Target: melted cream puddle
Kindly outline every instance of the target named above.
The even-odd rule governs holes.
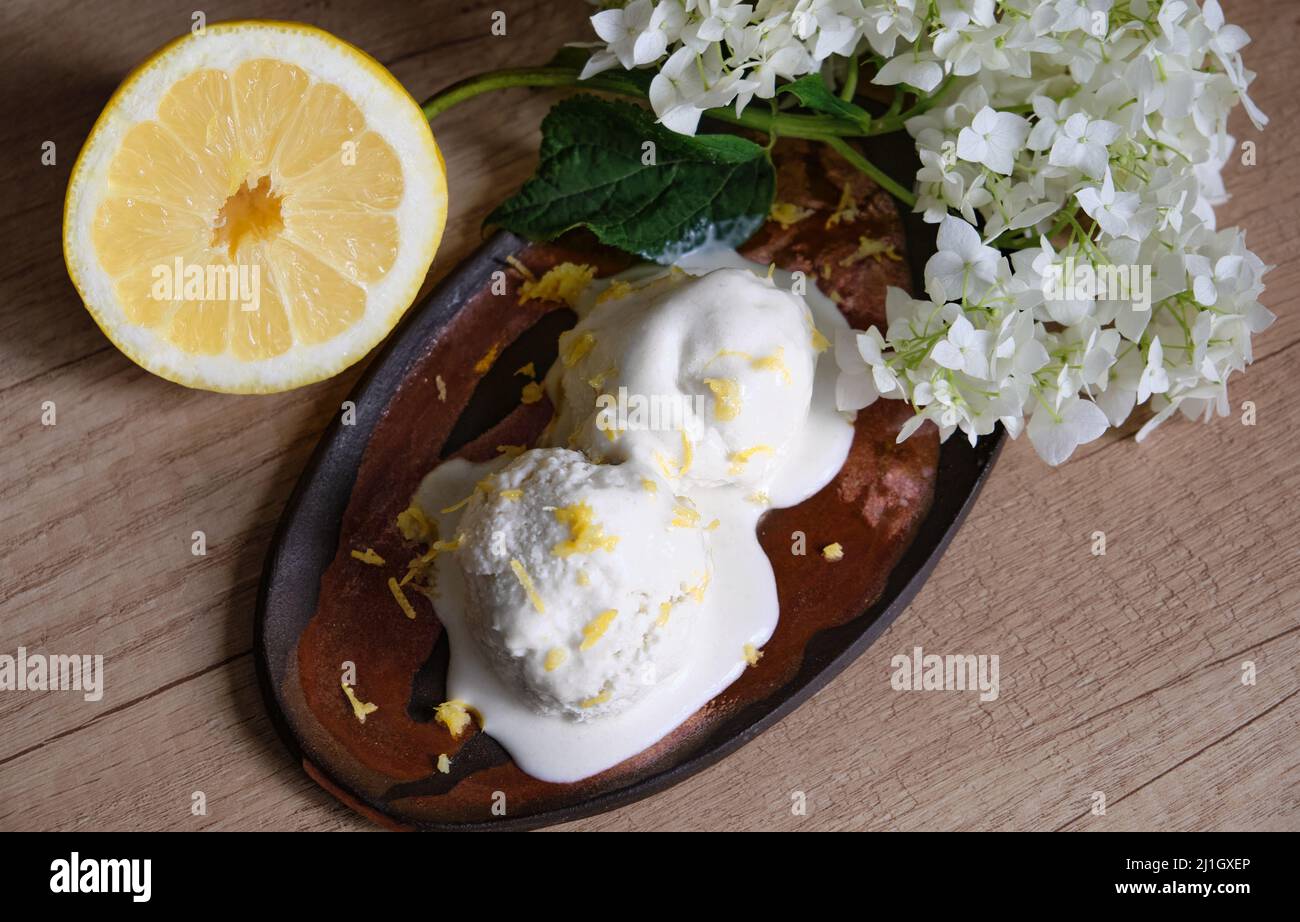
[[[686,667],[653,687],[621,713],[581,722],[535,711],[497,675],[465,625],[465,582],[451,555],[440,555],[436,562],[436,611],[448,634],[451,652],[447,683],[448,697],[467,701],[482,715],[483,729],[504,746],[523,771],[545,782],[568,783],[595,775],[647,749],[676,728],[739,677],[747,665],[742,654],[746,643],[760,648],[774,633],[779,614],[774,574],[756,536],[756,524],[765,508],[746,499],[749,490],[727,486],[688,490],[706,522],[716,517],[720,524],[712,536],[713,576],[694,633],[694,657]],[[816,493],[838,473],[848,455],[854,427],[835,408],[835,364],[831,349],[818,358],[809,416],[767,490],[773,509],[795,505]],[[509,462],[504,458],[477,464],[459,460],[445,462],[425,477],[414,498],[443,536],[456,535],[461,512],[440,513],[471,492],[478,481]],[[732,250],[709,249],[687,256],[677,265],[694,275],[732,266],[766,274],[766,267],[747,260]],[[849,324],[809,278],[804,296],[819,330],[832,342]],[[794,277],[778,270],[773,276],[779,287],[789,290]],[[646,274],[644,269],[625,274],[627,278]]]

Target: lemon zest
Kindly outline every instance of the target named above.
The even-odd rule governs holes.
[[[847,267],[871,257],[879,264],[886,259],[897,262],[902,260],[901,255],[897,253],[894,246],[886,241],[864,236],[859,238],[859,245],[856,251],[840,261],[840,266]]]
[[[343,691],[351,705],[355,716],[360,723],[364,724],[368,715],[378,710],[378,705],[368,702],[363,702],[358,698],[350,685],[345,681],[341,683]]]
[[[756,445],[749,448],[733,452],[727,457],[732,463],[729,473],[738,474],[742,472],[746,464],[751,460],[754,455],[762,453],[773,453],[773,447],[766,445]]]
[[[634,291],[634,287],[625,280],[614,280],[597,296],[596,301],[597,304],[608,301],[621,299]]]
[[[720,421],[728,421],[733,420],[740,414],[742,405],[741,396],[741,390],[738,380],[731,378],[705,378],[704,383],[714,395],[714,415]]]
[[[350,553],[351,557],[369,565],[382,566],[385,564],[385,560],[371,547],[367,547],[364,552],[353,549]]]
[[[536,280],[535,274],[523,263],[516,257],[512,255],[505,256],[505,261],[527,280],[533,281]]]
[[[673,509],[674,516],[669,524],[675,527],[696,527],[700,517],[700,513],[693,508],[682,505],[676,505]]]
[[[563,302],[571,307],[575,306],[582,293],[591,282],[595,274],[595,266],[563,262],[551,268],[539,279],[528,279],[520,287],[519,305],[534,300]]]
[[[859,211],[856,200],[849,185],[845,184],[842,188],[840,199],[834,211],[827,219],[824,226],[828,230],[842,222],[849,223],[855,222],[859,215]]]
[[[618,613],[616,609],[607,609],[598,615],[582,628],[583,640],[578,649],[585,651],[595,645],[606,632]]]
[[[564,648],[560,647],[554,647],[549,650],[546,655],[544,661],[544,670],[547,672],[553,672],[558,668],[567,660],[568,654]]]
[[[473,370],[479,374],[486,373],[492,366],[495,362],[500,352],[500,343],[494,343],[489,349],[476,363]]]
[[[538,613],[544,613],[545,609],[544,603],[538,593],[532,580],[523,563],[516,558],[511,558],[510,563],[511,569],[524,591],[526,596],[531,604]]]
[[[397,526],[404,539],[411,541],[424,541],[433,534],[432,525],[424,513],[422,508],[413,503],[407,509],[397,515],[396,522]]]
[[[555,545],[552,550],[553,556],[566,557],[576,553],[592,553],[598,550],[613,551],[619,540],[618,536],[606,535],[601,525],[594,521],[594,512],[591,506],[584,501],[567,506],[556,508],[554,514],[557,521],[568,527],[569,537]]]
[[[773,202],[769,212],[769,219],[777,221],[784,230],[803,220],[814,213],[813,209],[802,207],[791,203]]]
[[[573,367],[585,357],[594,347],[596,343],[596,337],[589,331],[574,337],[565,335],[569,342],[566,346],[562,360],[565,367]]]
[[[453,738],[459,738],[466,728],[473,720],[467,703],[460,699],[453,699],[440,704],[436,707],[434,717],[435,721],[442,724],[449,732]]]
[[[395,577],[390,577],[387,584],[392,594],[400,607],[408,619],[415,620],[417,616],[416,612],[397,581]]]
[[[762,371],[773,371],[778,373],[782,376],[784,383],[789,384],[792,379],[789,369],[785,362],[783,346],[778,346],[775,352],[771,355],[753,359],[751,364],[754,369]]]

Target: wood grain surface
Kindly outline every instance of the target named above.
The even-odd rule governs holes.
[[[1271,265],[1265,301],[1280,319],[1257,340],[1256,364],[1229,388],[1234,408],[1254,401],[1258,424],[1243,426],[1238,413],[1208,425],[1171,421],[1140,447],[1129,432],[1111,434],[1056,471],[1043,465],[1026,442],[1010,443],[973,513],[921,595],[868,653],[796,713],[718,765],[666,793],[566,829],[1300,829],[1300,405],[1292,389],[1300,370],[1300,291],[1296,148],[1300,141],[1300,6],[1289,0],[1234,0],[1226,13],[1255,37],[1245,60],[1260,76],[1252,95],[1274,121],[1261,134],[1237,111],[1233,133],[1258,144],[1258,164],[1231,166],[1221,224],[1246,224],[1252,247]],[[361,370],[285,395],[247,399],[186,390],[143,372],[118,353],[90,320],[66,276],[60,252],[62,198],[72,163],[95,117],[124,73],[159,45],[188,29],[193,3],[8,0],[0,7],[0,169],[5,197],[0,229],[0,652],[103,654],[106,692],[98,703],[71,692],[0,692],[0,829],[373,829],[310,782],[273,735],[257,688],[251,655],[254,596],[271,531],[305,460]],[[207,6],[208,21],[254,17],[307,20],[370,51],[420,99],[465,73],[545,61],[561,42],[589,39],[587,5],[576,0],[465,2],[266,0]],[[511,90],[454,109],[433,126],[448,163],[452,211],[430,284],[478,245],[482,217],[532,171],[540,120],[555,95]],[[890,659],[919,645],[928,652],[998,654],[1001,697],[985,704],[972,694],[893,692]],[[491,35],[491,13],[507,13],[507,36]],[[191,554],[193,531],[206,532],[207,556]],[[43,402],[56,403],[57,425],[41,425]],[[57,163],[41,165],[42,142],[56,143]],[[1093,532],[1107,534],[1106,556],[1092,554]],[[1106,795],[1106,815],[1093,815],[1094,791]],[[1242,684],[1245,662],[1255,664],[1256,684]],[[190,809],[201,790],[207,814]]]

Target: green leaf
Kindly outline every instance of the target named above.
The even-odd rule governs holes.
[[[779,92],[789,92],[795,95],[804,106],[817,112],[832,115],[846,120],[859,126],[864,130],[869,128],[872,120],[869,112],[853,103],[841,99],[829,89],[820,73],[812,73],[780,87]]]
[[[602,242],[655,261],[666,262],[711,240],[730,246],[739,245],[756,231],[768,214],[775,190],[775,174],[765,148],[732,134],[685,136],[660,126],[649,112],[635,105],[579,95],[558,103],[543,121],[538,171],[517,194],[496,208],[485,221],[533,239],[551,239],[572,228],[588,227]],[[654,142],[653,163],[646,165],[646,142]]]

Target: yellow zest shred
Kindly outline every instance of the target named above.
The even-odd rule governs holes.
[[[439,755],[437,761],[437,770],[441,773],[446,774],[450,774],[450,758],[444,753]]]
[[[825,546],[822,550],[822,555],[827,561],[834,562],[842,560],[844,556],[844,549],[840,543],[836,542]]]
[[[705,378],[704,383],[714,395],[714,416],[721,421],[733,420],[740,414],[742,405],[741,396],[741,389],[737,380],[730,378]]]
[[[672,601],[666,601],[660,604],[659,611],[659,615],[655,622],[656,626],[662,628],[668,623],[673,606]]]
[[[512,458],[517,457],[526,450],[526,446],[522,445],[498,445],[496,448],[497,452]]]
[[[700,514],[696,509],[682,505],[676,505],[673,510],[674,516],[670,523],[673,527],[696,527],[700,518]]]
[[[597,695],[586,699],[580,702],[579,707],[586,709],[600,705],[610,700],[612,693],[610,689],[606,688]]]
[[[342,689],[351,705],[355,716],[360,723],[364,724],[368,715],[378,710],[378,705],[367,702],[363,702],[358,698],[350,685],[345,681],[341,682]]]
[[[618,367],[612,367],[590,377],[587,383],[598,392],[602,390],[607,380],[617,376],[618,372]]]
[[[632,285],[624,280],[614,280],[597,296],[596,303],[603,303],[607,301],[620,299],[631,293],[634,289]]]
[[[450,506],[440,509],[441,514],[448,514],[459,510],[465,507],[472,499],[475,494],[471,493],[460,501]]]
[[[757,491],[746,497],[746,501],[761,505],[766,505],[770,504],[770,498],[765,491]]]
[[[586,570],[580,570],[576,577],[576,583],[580,586],[588,586],[590,583],[590,577]]]
[[[434,717],[435,721],[445,726],[453,738],[459,738],[472,721],[472,719],[467,703],[460,699],[452,699],[437,706]]]
[[[752,643],[746,643],[743,648],[743,657],[750,667],[756,666],[763,655]]]
[[[699,583],[694,586],[687,589],[686,593],[694,598],[697,603],[702,604],[704,599],[704,595],[711,582],[711,572],[705,571]]]
[[[536,378],[536,373],[535,364],[530,362],[515,371],[514,375],[523,375],[529,378]]]
[[[414,620],[417,616],[416,612],[395,578],[391,577],[388,580],[388,586],[391,592],[398,604],[408,619]]]
[[[590,332],[583,332],[575,337],[568,333],[561,337],[569,340],[565,345],[565,349],[562,360],[565,367],[573,367],[585,357],[594,347],[596,343],[596,337]]]
[[[517,501],[521,499],[523,495],[522,489],[516,488],[512,488],[510,489],[504,489],[499,492],[499,496],[503,499],[509,501]]]
[[[857,219],[859,212],[856,200],[852,193],[850,186],[846,184],[842,189],[841,195],[835,210],[827,219],[825,223],[825,229],[829,229],[841,223],[852,223]]]
[[[762,371],[773,371],[778,373],[782,376],[784,383],[789,384],[792,380],[790,372],[785,362],[784,346],[778,346],[775,352],[771,355],[754,359],[751,364],[754,369]]]
[[[521,398],[521,402],[526,405],[535,403],[541,400],[544,392],[542,386],[536,382],[529,382],[522,387]]]
[[[396,521],[397,526],[404,539],[411,541],[425,541],[433,534],[432,526],[421,507],[413,503],[407,509],[398,514]]]
[[[549,650],[546,655],[544,661],[544,671],[549,672],[554,671],[562,665],[567,659],[568,655],[566,650],[561,647],[554,647]]]
[[[602,526],[594,521],[594,511],[586,501],[567,506],[556,508],[553,513],[558,521],[569,528],[569,538],[554,545],[552,552],[553,556],[566,557],[576,553],[592,553],[598,550],[613,551],[619,540],[618,536],[606,535]]]
[[[856,251],[840,261],[842,267],[850,266],[868,258],[873,258],[878,264],[886,259],[893,261],[901,261],[902,257],[896,251],[893,245],[883,240],[862,236],[859,240],[859,245]]]
[[[487,372],[495,362],[500,352],[500,343],[492,345],[490,348],[476,363],[473,370],[477,373],[482,374]]]
[[[747,463],[751,460],[754,455],[762,453],[773,453],[773,447],[766,445],[756,445],[750,448],[730,453],[728,458],[732,463],[730,469],[730,473],[735,474],[741,473]]]
[[[528,279],[521,285],[519,304],[524,304],[532,300],[559,301],[573,307],[584,290],[591,282],[595,274],[595,266],[565,262],[557,265],[550,269],[539,279]]]
[[[606,632],[618,613],[616,609],[607,609],[598,615],[582,628],[583,640],[578,649],[585,651],[591,648]]]
[[[524,591],[529,601],[538,613],[544,613],[545,609],[544,603],[537,592],[532,579],[521,561],[513,557],[510,561],[511,569]]]
[[[461,547],[462,536],[458,535],[454,540],[448,541],[435,541],[430,547],[435,551],[455,552]]]
[[[353,549],[350,553],[351,557],[369,565],[379,566],[383,566],[385,563],[384,559],[371,547],[367,547],[364,552]]]
[[[436,548],[430,548],[427,552],[409,561],[407,565],[407,571],[398,585],[403,588],[416,577],[421,576],[436,557],[439,552]]]
[[[441,403],[446,401],[447,393],[446,383],[440,374],[435,376],[435,382],[438,394],[438,399]]]
[[[537,276],[523,263],[519,259],[512,255],[505,256],[505,261],[527,280],[535,280]]]
[[[803,220],[814,213],[813,209],[806,208],[790,203],[776,202],[774,201],[769,212],[769,218],[780,223],[783,229],[787,229],[794,224]]]
[[[651,493],[657,493],[658,487],[657,483],[653,480],[649,478],[642,478],[641,483],[642,486],[645,491]]]
[[[653,453],[653,457],[663,473],[666,479],[671,480],[677,477],[679,473],[675,463],[662,453],[656,449]]]
[[[720,358],[729,357],[736,357],[752,362],[754,357],[749,353],[742,351],[724,349],[717,352],[711,361],[715,361]]]
[[[828,348],[830,344],[826,337],[813,325],[810,324],[811,332],[811,345],[814,351],[819,354],[823,352]]]

